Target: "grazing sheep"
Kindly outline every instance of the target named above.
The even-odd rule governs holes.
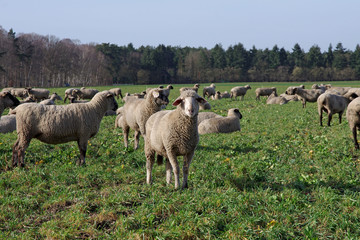
[[[181,95],[181,92],[188,90],[195,90],[193,91],[198,92],[198,90],[200,86],[197,82],[193,87],[183,87],[179,89]]]
[[[260,100],[260,96],[268,96],[268,97],[273,93],[275,93],[276,96],[276,88],[274,87],[270,87],[272,88],[257,88],[255,91],[256,96],[256,100]]]
[[[121,88],[113,88],[109,90],[109,91],[115,95],[113,96],[116,96],[117,98],[118,100],[120,95],[121,99],[123,98],[121,90]]]
[[[274,92],[267,98],[266,103],[267,104],[278,104],[282,105],[288,103],[286,102],[290,101],[280,96],[277,96],[276,92]]]
[[[40,102],[40,104],[49,105],[55,105],[55,101],[58,100],[62,101],[60,100],[62,100],[61,95],[60,97],[57,93],[53,93],[50,97],[49,99],[46,99]]]
[[[246,95],[247,90],[251,89],[250,85],[247,85],[243,87],[242,86],[238,86],[231,89],[230,94],[231,100],[234,97],[236,101],[236,99],[239,95],[240,97],[240,99],[243,100],[245,93]]]
[[[84,87],[83,87],[79,89],[75,89],[74,91],[80,99],[92,99],[99,91],[95,89],[88,89]]]
[[[206,95],[207,98],[211,98],[210,97],[215,95],[216,91],[215,90],[216,87],[215,84],[211,84],[210,86],[206,87],[203,88],[203,95],[204,99]]]
[[[10,115],[2,116],[0,119],[0,133],[7,133],[12,132],[16,130],[16,115],[12,115],[14,114]]]
[[[227,117],[217,117],[204,120],[199,124],[198,128],[199,134],[218,133],[228,133],[236,131],[240,131],[241,129],[239,120],[243,117],[237,108],[233,108],[228,110],[228,113]]]
[[[162,159],[162,157],[166,157],[166,180],[169,185],[171,181],[171,172],[174,171],[175,181],[175,189],[178,189],[180,180],[179,177],[180,171],[177,159],[178,156],[183,156],[184,163],[183,166],[183,181],[182,188],[188,188],[188,182],[187,184],[190,164],[194,155],[195,149],[199,141],[199,138],[197,128],[197,117],[199,109],[199,102],[204,104],[206,100],[198,95],[194,90],[188,90],[181,93],[179,97],[174,101],[173,105],[178,107],[174,110],[160,111],[151,116],[146,123],[145,151],[146,161],[146,168],[147,174],[146,181],[149,185],[152,181],[152,169],[155,159],[155,154],[158,154],[158,160]]]
[[[144,138],[146,133],[145,127],[146,122],[150,116],[156,112],[160,111],[162,105],[167,105],[169,101],[167,96],[164,94],[163,89],[156,88],[149,91],[145,99],[133,99],[130,101],[126,101],[122,109],[121,113],[124,118],[121,127],[123,131],[124,137],[124,144],[127,149],[128,145],[128,136],[130,128],[134,130],[135,134],[134,149],[138,148],[140,133]]]
[[[77,98],[78,98],[77,92],[81,91],[79,90],[81,89],[73,88],[69,88],[71,89],[66,89],[65,92],[64,103],[67,102],[65,101],[71,97],[76,99]]]
[[[20,104],[19,100],[10,93],[11,92],[6,91],[4,92],[0,92],[0,117],[6,108],[9,108],[18,106]]]
[[[23,93],[24,95],[31,96],[38,102],[39,102],[48,98],[49,98],[50,91],[46,89],[37,88],[33,88],[29,87],[30,88],[25,88],[24,92]]]
[[[231,97],[229,92],[225,91],[219,95],[221,96],[219,97],[224,98],[230,98]]]
[[[323,92],[323,90],[319,89],[306,89],[298,88],[294,88],[290,90],[290,95],[294,95],[295,94],[301,97],[301,99],[303,107],[304,109],[306,106],[306,102],[316,102],[318,98]]]
[[[24,166],[24,162],[25,150],[29,145],[32,138],[36,138],[41,141],[48,144],[58,144],[73,141],[77,141],[80,152],[80,165],[85,164],[85,157],[87,148],[88,140],[92,137],[96,135],[99,129],[101,121],[106,111],[111,109],[116,110],[118,106],[112,93],[108,91],[104,91],[95,95],[89,103],[61,105],[45,105],[34,103],[25,104],[18,106],[15,110],[17,124],[16,125],[18,138],[13,147],[13,151],[12,162],[13,166]]]
[[[359,144],[357,140],[357,128],[360,128],[360,96],[349,103],[346,113],[346,117],[348,121],[351,132],[352,130],[354,145],[355,145],[355,149],[359,149]]]
[[[320,126],[323,126],[322,121],[322,113],[323,111],[327,112],[328,116],[328,121],[327,125],[330,126],[333,114],[338,113],[339,115],[339,124],[341,124],[342,116],[343,113],[348,105],[354,98],[358,97],[359,96],[354,93],[348,93],[343,96],[337,95],[338,94],[322,93],[317,100],[318,109],[320,124]]]
[[[28,92],[24,92],[25,88],[11,88],[11,91],[10,92],[13,96],[18,97],[22,99],[24,99],[29,96],[27,93]]]

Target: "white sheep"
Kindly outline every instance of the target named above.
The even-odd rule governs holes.
[[[18,97],[22,99],[24,99],[28,97],[29,95],[28,96],[27,92],[24,92],[25,88],[11,88],[11,91],[10,92],[13,96]]]
[[[67,102],[65,101],[71,97],[76,99],[78,97],[77,92],[81,91],[79,90],[81,89],[73,88],[69,88],[71,89],[66,89],[65,92],[64,103]],[[76,90],[78,91],[75,91]]]
[[[227,91],[225,91],[219,95],[221,96],[219,97],[224,98],[230,98],[231,96],[229,92]]]
[[[330,126],[333,114],[338,113],[339,115],[339,122],[341,125],[342,115],[344,111],[345,113],[346,108],[351,101],[357,97],[359,96],[354,93],[348,93],[343,96],[335,94],[326,93],[322,93],[318,98],[317,101],[319,117],[320,122],[320,126],[323,126],[322,121],[322,113],[323,111],[327,112],[328,116],[328,121],[327,125]]]
[[[215,95],[214,95],[210,97],[214,100],[219,100],[223,97],[221,97],[221,92],[220,91],[216,91]]]
[[[14,114],[10,115],[6,115],[1,117],[0,120],[0,133],[7,133],[12,132],[16,130],[16,115],[12,115]]]
[[[22,104],[15,109],[16,119],[16,126],[18,138],[13,147],[13,151],[12,162],[13,166],[24,166],[24,162],[25,150],[29,145],[32,138],[36,138],[41,141],[48,144],[58,144],[73,141],[77,141],[80,152],[80,165],[85,164],[85,157],[87,148],[88,140],[92,137],[96,135],[99,129],[101,121],[106,111],[111,109],[116,110],[118,106],[112,93],[108,91],[104,91],[95,95],[91,102],[85,103],[62,105],[45,105],[34,103]]]
[[[352,130],[354,145],[355,145],[355,149],[359,149],[359,144],[357,140],[357,129],[360,128],[360,97],[359,97],[357,98],[356,98],[352,101],[349,104],[347,108],[346,115],[346,117],[348,121],[351,132]]]
[[[130,101],[126,101],[122,109],[122,116],[124,116],[121,127],[123,131],[124,139],[124,144],[127,149],[128,145],[128,136],[130,128],[135,131],[134,136],[135,136],[134,145],[134,149],[138,148],[140,133],[144,138],[146,133],[145,128],[146,122],[150,116],[156,112],[160,111],[162,105],[167,105],[169,101],[167,96],[164,94],[163,89],[156,88],[149,91],[145,99],[133,99]]]
[[[179,89],[180,93],[187,90],[195,90],[193,91],[198,92],[198,90],[200,86],[197,82],[193,87],[183,87]]]
[[[97,89],[88,89],[84,87],[83,87],[79,89],[75,89],[74,92],[80,99],[92,99],[95,95],[96,94],[99,92]]]
[[[228,133],[241,130],[240,123],[240,119],[243,117],[237,108],[233,108],[228,110],[228,114],[227,117],[217,117],[204,120],[199,124],[198,128],[199,134],[218,133]]]
[[[337,93],[341,95],[345,95],[351,88],[352,87],[331,87],[327,89],[327,91],[332,92],[333,92]]]
[[[303,107],[304,109],[306,106],[306,102],[316,102],[319,96],[323,93],[324,93],[323,90],[319,89],[308,89],[298,88],[294,88],[290,90],[290,95],[294,95],[295,94],[301,97],[301,99]]]
[[[257,88],[255,91],[256,96],[256,100],[260,100],[260,96],[266,96],[268,97],[273,93],[277,94],[276,93],[276,88],[274,87],[270,87],[272,88]]]
[[[47,89],[38,88],[34,88],[28,87],[27,89],[26,87],[23,93],[24,93],[24,95],[32,96],[37,102],[39,102],[48,98],[49,98],[50,91]]]
[[[207,119],[213,118],[217,118],[219,117],[221,118],[222,116],[217,114],[213,112],[199,112],[198,115],[198,121],[197,123],[198,125],[203,121]]]
[[[50,99],[46,99],[40,102],[40,104],[49,105],[55,105],[55,101],[58,100],[62,101],[60,100],[62,100],[61,95],[60,97],[57,93],[53,93],[49,98]]]
[[[279,97],[283,97],[284,98],[288,101],[299,101],[299,97],[296,95],[289,95],[285,93],[281,94],[280,93]]]
[[[6,91],[2,91],[1,93],[0,91],[0,117],[6,108],[10,108],[18,106],[20,104],[19,100],[10,93],[11,92]]]
[[[237,97],[240,96],[240,99],[243,100],[245,93],[246,95],[247,90],[251,89],[250,85],[245,85],[247,86],[241,86],[233,87],[230,92],[230,94],[231,100],[234,96],[235,100],[236,100]]]
[[[121,90],[121,88],[113,88],[109,90],[109,91],[115,95],[113,96],[116,96],[117,98],[118,100],[120,95],[121,99],[123,98]]]
[[[305,89],[305,86],[303,85],[299,85],[301,86],[292,86],[288,87],[286,91],[285,90],[285,94],[289,95],[293,95],[294,94],[290,94],[294,91],[295,88],[300,88]]]
[[[278,104],[282,105],[288,103],[286,102],[290,101],[285,98],[280,96],[277,96],[276,92],[274,92],[267,98],[266,103],[267,104]]]
[[[204,99],[206,95],[207,98],[211,98],[210,97],[215,95],[216,91],[215,88],[216,88],[215,84],[210,84],[212,85],[203,88],[203,95]]]
[[[179,187],[180,178],[179,177],[180,171],[177,159],[178,156],[183,156],[184,163],[183,166],[183,181],[182,188],[187,188],[188,186],[187,179],[188,181],[189,167],[194,155],[195,149],[199,141],[199,137],[197,129],[197,117],[199,109],[199,102],[204,103],[207,101],[198,95],[194,90],[188,90],[181,93],[181,95],[174,101],[173,105],[178,107],[175,110],[161,111],[154,114],[150,117],[146,123],[145,151],[146,161],[146,168],[147,174],[146,181],[149,185],[152,181],[152,169],[155,159],[155,154],[158,154],[158,160],[165,156],[166,160],[166,180],[169,185],[171,181],[171,172],[173,171],[175,178],[175,190]]]

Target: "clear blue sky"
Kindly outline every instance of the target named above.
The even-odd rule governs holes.
[[[335,47],[337,43],[341,42],[345,48],[352,50],[360,43],[360,0],[208,0],[82,0],[0,0],[0,26],[7,31],[11,28],[17,33],[36,33],[42,35],[52,35],[62,39],[67,38],[78,40],[82,43],[111,43],[123,46],[131,43],[137,48],[143,45],[157,46],[160,44],[183,47],[187,46],[212,48],[219,43],[226,49],[231,45],[242,43],[248,50],[254,46],[259,49],[272,48],[275,44],[290,51],[297,42],[306,51],[315,44],[319,46],[322,51],[326,51],[330,43]]]

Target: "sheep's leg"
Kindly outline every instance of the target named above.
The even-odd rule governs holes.
[[[185,189],[183,188],[188,188],[188,183],[187,183],[189,171],[189,169],[194,153],[195,152],[190,152],[192,153],[189,153],[183,157],[184,161],[183,170],[183,183],[182,188]]]
[[[357,139],[357,129],[355,125],[352,129],[353,137],[354,141],[355,149],[359,149],[359,145]]]
[[[19,139],[17,139],[17,140],[13,146],[12,164],[13,167],[16,167],[18,164],[18,149]]]
[[[319,112],[319,116],[320,126],[323,126],[322,121],[322,115],[323,111],[322,108]]]
[[[151,184],[152,182],[152,169],[155,159],[155,152],[152,150],[146,150],[146,146],[145,148],[146,164],[146,174],[147,172],[146,181],[147,184]]]
[[[338,115],[339,113],[339,124],[341,124],[342,120],[342,116],[343,112],[339,112]]]
[[[23,138],[19,136],[13,148],[13,164],[14,168],[16,166],[24,167],[25,165],[24,163],[25,151],[29,145],[30,144],[30,140],[24,139]]]
[[[122,127],[124,138],[124,144],[125,148],[128,148],[128,138],[130,127],[127,125],[126,125],[122,126]]]
[[[85,165],[86,161],[85,163],[85,159],[87,148],[87,142],[88,140],[86,139],[84,140],[79,140],[78,142],[78,146],[80,153],[80,159],[78,163],[80,165]]]
[[[167,184],[170,184],[171,183],[172,173],[172,167],[170,162],[166,157],[166,180]]]
[[[139,131],[135,131],[134,136],[135,140],[134,138],[134,148],[135,150],[138,149],[139,145],[140,132]]]
[[[177,156],[173,154],[168,152],[168,158],[172,167],[174,175],[175,181],[175,188],[176,190],[179,186],[179,171],[180,173],[179,165],[177,160]]]
[[[328,121],[327,125],[330,126],[330,123],[332,119],[332,115],[333,115],[329,110],[328,117]]]

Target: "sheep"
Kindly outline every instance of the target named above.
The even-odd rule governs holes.
[[[200,86],[197,82],[193,87],[183,87],[179,89],[181,95],[181,92],[188,90],[195,90],[193,91],[198,92],[198,90]]]
[[[78,97],[77,93],[81,90],[80,89],[74,88],[69,88],[71,89],[66,89],[65,91],[64,104],[68,98],[69,100],[69,97],[76,98]]]
[[[221,97],[221,92],[220,91],[216,91],[215,95],[214,95],[210,97],[214,100],[219,100],[223,97]]]
[[[306,102],[316,102],[318,98],[323,92],[323,90],[319,89],[306,89],[298,88],[294,88],[290,90],[290,95],[294,95],[295,94],[301,97],[301,99],[303,107],[304,109],[306,106]]]
[[[330,91],[335,92],[336,92],[340,94],[340,95],[344,95],[352,88],[350,87],[332,87],[327,90],[327,91],[332,92]]]
[[[170,93],[170,90],[174,88],[173,87],[172,85],[168,85],[167,87],[163,89],[163,94],[164,92],[165,96],[169,97]]]
[[[60,100],[62,100],[61,95],[60,97],[57,93],[53,93],[50,97],[49,99],[46,99],[40,102],[40,104],[49,105],[55,105],[55,101],[58,100],[62,101]]]
[[[237,108],[232,108],[228,110],[228,114],[227,117],[217,117],[204,120],[199,124],[198,128],[199,134],[218,133],[228,133],[236,131],[240,131],[241,129],[239,120],[242,118],[242,115]]]
[[[346,117],[348,121],[351,132],[352,130],[354,145],[355,145],[355,149],[359,149],[359,144],[357,140],[357,128],[360,128],[360,97],[358,97],[349,103],[349,104],[347,108],[346,115]]]
[[[79,89],[75,89],[74,91],[80,99],[92,99],[99,91],[95,89],[88,89],[84,87],[83,87]]]
[[[9,92],[7,91],[3,92],[0,92],[0,117],[6,108],[15,107],[19,105],[20,103],[20,101]]]
[[[219,118],[219,117],[221,118],[222,116],[217,114],[213,112],[199,112],[198,115],[198,121],[197,123],[198,125],[203,121],[207,119],[214,118]]]
[[[225,91],[219,95],[221,96],[219,97],[224,98],[230,98],[230,93],[226,91]]]
[[[293,92],[295,88],[300,88],[305,89],[305,86],[303,85],[299,85],[301,86],[292,86],[288,87],[286,91],[285,90],[285,94],[290,95],[294,95],[290,93]]]
[[[268,97],[273,93],[277,94],[276,93],[276,88],[274,87],[270,87],[272,88],[257,88],[255,91],[256,96],[256,100],[260,100],[260,96],[268,96]]]
[[[200,101],[199,105],[199,109],[202,110],[210,110],[211,108],[211,107],[210,103],[206,101],[205,103],[201,103]]]
[[[12,115],[14,114],[10,115],[2,116],[0,119],[0,133],[8,133],[12,132],[16,130],[16,115]]]
[[[281,94],[280,93],[279,97],[283,97],[284,98],[288,101],[299,101],[299,97],[296,95],[289,95],[285,93]]]
[[[70,96],[68,98],[71,104],[78,103],[86,103],[90,101],[87,100],[76,100],[76,98],[71,96]]]
[[[343,96],[337,95],[338,94],[322,93],[317,100],[318,109],[320,124],[320,126],[323,126],[322,121],[322,113],[323,111],[327,112],[328,116],[328,121],[327,125],[330,126],[333,114],[338,113],[339,115],[339,124],[341,124],[342,116],[343,113],[348,105],[354,98],[358,97],[358,95],[354,93],[348,93]]]
[[[28,92],[24,92],[25,88],[11,88],[11,91],[10,92],[13,96],[18,97],[22,99],[24,99],[29,96],[27,93]]]
[[[280,96],[277,96],[276,92],[274,92],[267,98],[266,103],[267,104],[278,104],[282,105],[288,103],[286,102],[290,101],[285,98]]]
[[[121,90],[121,88],[113,88],[109,90],[109,91],[115,95],[113,96],[116,96],[117,98],[118,100],[120,95],[121,99],[123,98]]]
[[[85,157],[87,148],[88,140],[92,137],[96,135],[99,129],[101,121],[106,111],[111,109],[116,110],[118,106],[113,94],[108,91],[104,91],[95,95],[93,99],[87,103],[60,105],[44,105],[35,103],[31,103],[20,105],[15,109],[16,119],[16,126],[18,138],[13,146],[13,150],[12,163],[13,167],[19,166],[23,168],[24,164],[25,151],[33,137],[41,141],[48,144],[58,144],[73,141],[77,141],[80,152],[80,159],[77,163],[81,165],[85,164]]]
[[[152,175],[151,173],[155,158],[155,154],[158,154],[158,161],[164,157],[166,158],[166,178],[167,184],[170,184],[172,171],[173,171],[175,178],[175,189],[178,189],[180,181],[179,176],[180,171],[177,159],[178,156],[183,156],[183,182],[182,187],[183,189],[188,187],[188,177],[190,164],[193,158],[196,147],[199,141],[199,137],[197,127],[197,117],[199,109],[199,102],[203,104],[207,101],[198,95],[194,90],[188,90],[181,93],[179,97],[172,103],[177,108],[173,110],[161,111],[156,113],[151,116],[146,123],[145,151],[146,161],[146,170],[147,174],[146,179],[147,184],[152,183]]]
[[[321,84],[320,86],[317,84],[313,84],[311,88],[314,89],[320,89],[324,91],[322,92],[324,92],[330,88],[331,88],[331,85],[325,85]]]
[[[216,88],[215,84],[211,84],[210,86],[206,87],[203,88],[203,95],[204,99],[206,95],[208,99],[209,97],[210,99],[210,97],[215,95],[215,88]]]
[[[149,91],[145,99],[133,99],[130,101],[126,101],[122,109],[121,113],[124,117],[121,127],[123,131],[124,139],[124,144],[127,149],[128,145],[128,136],[130,128],[134,130],[135,134],[134,149],[138,149],[140,133],[144,138],[146,133],[145,128],[146,122],[151,115],[161,110],[161,106],[169,103],[168,97],[164,94],[163,89],[156,88]]]
[[[233,87],[230,92],[230,94],[231,100],[234,96],[235,100],[236,100],[236,99],[239,95],[242,101],[243,100],[245,93],[246,95],[247,90],[251,89],[250,85],[247,85],[243,87],[241,86]]]
[[[50,91],[46,89],[37,88],[33,88],[29,87],[27,88],[25,88],[24,93],[23,91],[24,95],[32,96],[37,102],[41,102],[39,101],[44,100],[48,98],[49,98]]]
[[[35,102],[35,99],[31,96],[29,96],[23,100],[20,100],[20,104],[26,103]]]

